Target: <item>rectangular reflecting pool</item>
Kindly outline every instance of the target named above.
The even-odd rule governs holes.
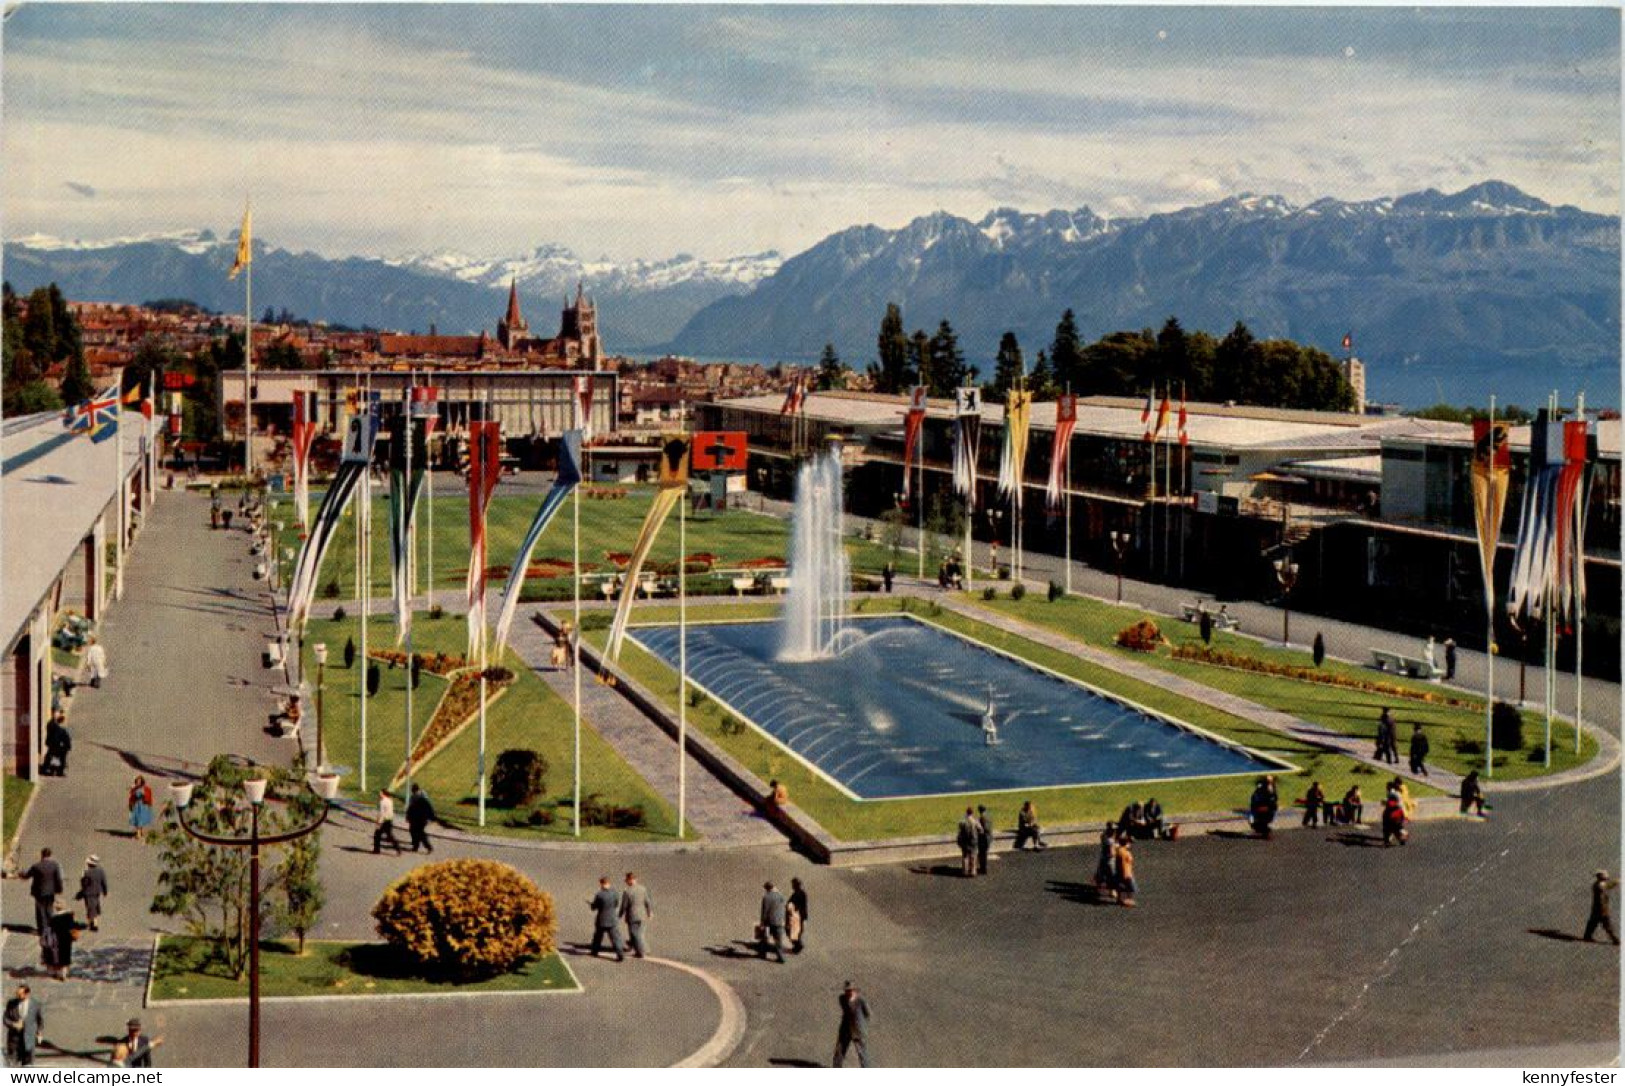
[[[855,799],[881,799],[1273,772],[1290,766],[984,646],[912,616],[855,617],[839,637],[836,655],[804,663],[777,660],[779,629],[776,621],[688,624],[689,680]],[[628,636],[675,669],[678,665],[678,627],[648,626],[630,629]],[[997,742],[989,744],[986,723],[990,701]]]

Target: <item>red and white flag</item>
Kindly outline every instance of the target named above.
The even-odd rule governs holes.
[[[310,524],[309,515],[309,454],[316,431],[317,395],[316,391],[300,390],[293,393],[292,449],[294,458],[294,491],[297,514],[301,528],[307,530]]]
[[[579,375],[573,378],[573,389],[575,408],[575,428],[581,430],[583,442],[593,439],[592,410],[594,394],[594,378],[589,375]]]
[[[783,404],[781,408],[781,415],[801,413],[804,409],[806,394],[803,376],[798,375],[792,382],[788,390]]]
[[[475,421],[470,424],[470,452],[467,476],[469,489],[470,535],[467,612],[470,657],[475,657],[484,642],[487,551],[486,514],[493,491],[500,479],[502,446],[500,424],[494,421]]]
[[[1188,417],[1185,394],[1185,386],[1182,384],[1180,401],[1177,416],[1178,441],[1181,446],[1188,446],[1187,421]]]
[[[1146,400],[1141,413],[1140,419],[1143,429],[1143,440],[1147,442],[1152,441],[1155,435],[1152,429],[1152,419],[1155,408],[1154,403],[1154,387],[1152,391],[1148,391]]]
[[[1049,476],[1046,492],[1046,507],[1051,516],[1059,512],[1063,505],[1065,484],[1068,471],[1071,439],[1077,420],[1077,395],[1069,393],[1058,396],[1056,403],[1056,423]]]
[[[920,433],[927,411],[927,385],[915,385],[911,392],[909,408],[905,415],[905,444],[903,470],[903,501],[906,505],[913,500],[912,489],[912,474],[911,469],[917,452]]]

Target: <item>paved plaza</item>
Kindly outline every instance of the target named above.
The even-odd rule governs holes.
[[[1580,943],[1591,871],[1619,864],[1620,770],[1554,787],[1491,790],[1490,819],[1426,818],[1407,847],[1382,849],[1372,827],[1284,831],[1267,843],[1223,826],[1138,848],[1139,908],[1099,906],[1085,888],[1096,859],[1092,847],[996,855],[989,879],[960,880],[947,860],[834,869],[813,864],[692,762],[688,776],[700,846],[535,847],[516,839],[441,838],[434,857],[477,856],[511,862],[556,898],[563,952],[584,992],[266,1003],[264,1062],[277,1065],[647,1065],[699,1061],[741,1066],[828,1064],[843,980],[857,981],[873,1009],[874,1055],[885,1065],[1597,1064],[1618,1059],[1619,955],[1612,945]],[[93,1063],[132,1013],[167,1038],[160,1064],[238,1065],[247,1046],[243,1004],[142,1007],[146,954],[166,920],[147,912],[157,874],[156,851],[135,844],[125,829],[125,792],[137,772],[155,784],[224,750],[280,763],[294,755],[293,742],[264,733],[279,674],[260,668],[259,652],[276,627],[270,594],[251,578],[247,534],[209,530],[206,497],[161,493],[127,569],[127,594],[103,622],[112,680],[75,696],[71,774],[42,782],[15,849],[23,867],[49,845],[75,881],[87,854],[98,853],[113,885],[102,929],[77,945],[75,979],[32,981],[48,1013],[42,1066]],[[369,907],[417,858],[371,855],[368,811],[340,813],[323,832],[326,905],[317,938],[372,939]],[[598,876],[635,868],[654,896],[650,960],[616,963],[579,954],[592,933],[586,904]],[[591,686],[587,716],[663,795],[675,791],[670,742],[606,688]],[[785,885],[800,876],[812,896],[806,951],[782,965],[759,959],[748,944],[764,879]],[[3,883],[7,982],[35,974],[30,902],[20,882]],[[1354,658],[1389,635],[1314,619],[1334,654]],[[1591,683],[1588,716],[1618,738],[1619,687]],[[1131,583],[1128,598],[1171,610],[1190,594]],[[522,615],[516,645],[527,660],[540,660],[539,631]],[[1240,608],[1244,623],[1267,630],[1269,609]],[[1475,655],[1463,652],[1461,679],[1474,682]],[[1078,587],[1109,596],[1093,572]],[[997,821],[1013,824],[1016,796]]]

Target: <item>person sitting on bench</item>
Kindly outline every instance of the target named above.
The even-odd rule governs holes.
[[[1147,800],[1143,809],[1143,813],[1150,835],[1154,838],[1165,838],[1167,834],[1163,811],[1158,801],[1153,797]]]

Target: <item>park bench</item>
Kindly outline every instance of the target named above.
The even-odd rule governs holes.
[[[1216,629],[1231,631],[1239,629],[1239,621],[1225,611],[1207,611],[1203,600],[1198,602],[1181,605],[1181,612],[1183,620],[1189,622],[1199,622],[1202,614],[1206,611]]]
[[[755,577],[749,576],[732,578],[731,583],[733,589],[737,594],[742,595],[755,592],[757,588],[757,582]]]
[[[773,592],[781,594],[787,592],[790,585],[790,579],[787,577],[776,576],[769,578],[769,584]]]
[[[1433,680],[1441,679],[1444,673],[1442,668],[1426,659],[1380,649],[1372,648],[1370,652],[1373,666],[1380,671],[1391,670],[1397,674],[1404,674],[1414,678],[1418,677]]]

